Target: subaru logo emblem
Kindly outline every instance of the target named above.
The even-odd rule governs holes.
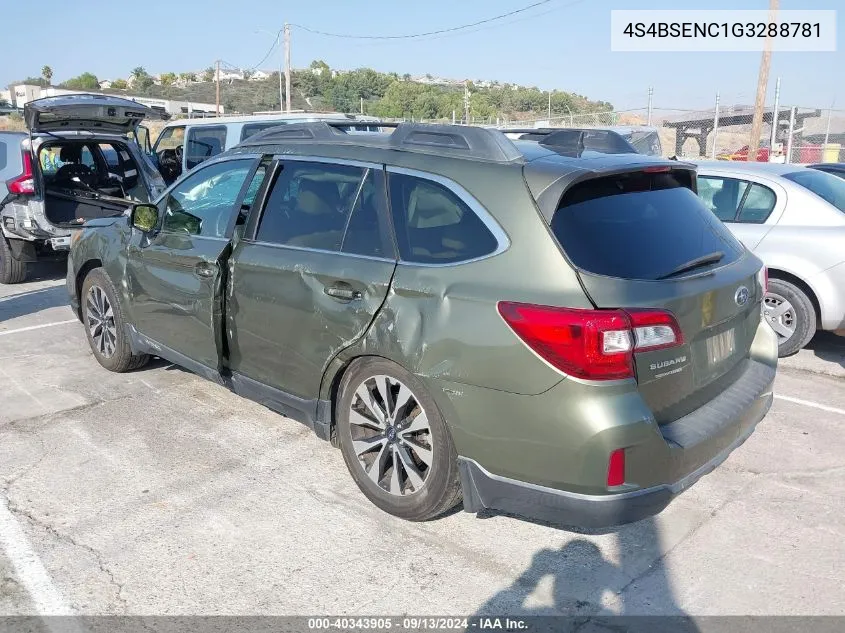
[[[736,291],[735,296],[735,301],[737,305],[742,306],[748,302],[749,298],[749,292],[748,288],[744,286],[740,286]]]

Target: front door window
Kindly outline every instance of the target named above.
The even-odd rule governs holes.
[[[190,175],[171,190],[166,199],[164,211],[163,230],[170,232],[185,232],[189,234],[204,237],[221,238],[226,236],[236,201],[254,162],[251,158],[220,162],[206,167]]]

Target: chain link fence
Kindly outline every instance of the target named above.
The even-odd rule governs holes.
[[[764,110],[756,153],[750,150],[754,111],[752,107],[740,105],[717,106],[710,110],[656,110],[654,121],[659,128],[664,155],[688,158],[709,158],[722,160],[801,163],[832,162],[845,161],[845,110],[840,110],[799,106],[779,106],[776,117],[772,107]]]
[[[550,116],[527,118],[501,116],[465,117],[463,112],[456,111],[453,120],[423,120],[423,122],[449,122],[502,127],[640,127],[643,133],[659,140],[659,150],[665,157],[692,158],[707,158],[717,160],[775,162],[805,164],[823,162],[845,162],[845,109],[821,108],[803,105],[777,104],[765,107],[758,125],[759,133],[755,151],[750,148],[754,121],[754,107],[747,104],[733,104],[716,97],[714,107],[707,109],[661,108],[652,103],[652,93],[649,89],[647,107],[610,111],[555,113]],[[658,145],[650,142],[650,152]],[[736,95],[743,100],[749,95]]]

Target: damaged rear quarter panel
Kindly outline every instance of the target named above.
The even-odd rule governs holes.
[[[421,377],[523,394],[541,394],[562,380],[563,376],[540,359],[520,341],[499,315],[496,304],[501,300],[587,308],[591,307],[572,269],[567,265],[534,204],[523,178],[521,165],[489,165],[463,161],[457,166],[441,159],[437,169],[446,177],[453,177],[489,211],[507,235],[510,243],[504,252],[475,261],[452,265],[429,266],[400,262],[384,305],[363,339],[340,354],[329,370],[329,377],[356,356],[373,355],[388,358]]]

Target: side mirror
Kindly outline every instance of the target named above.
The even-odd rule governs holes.
[[[132,210],[130,218],[130,222],[133,227],[145,232],[150,232],[157,226],[159,218],[159,211],[157,206],[150,204],[136,204]]]

